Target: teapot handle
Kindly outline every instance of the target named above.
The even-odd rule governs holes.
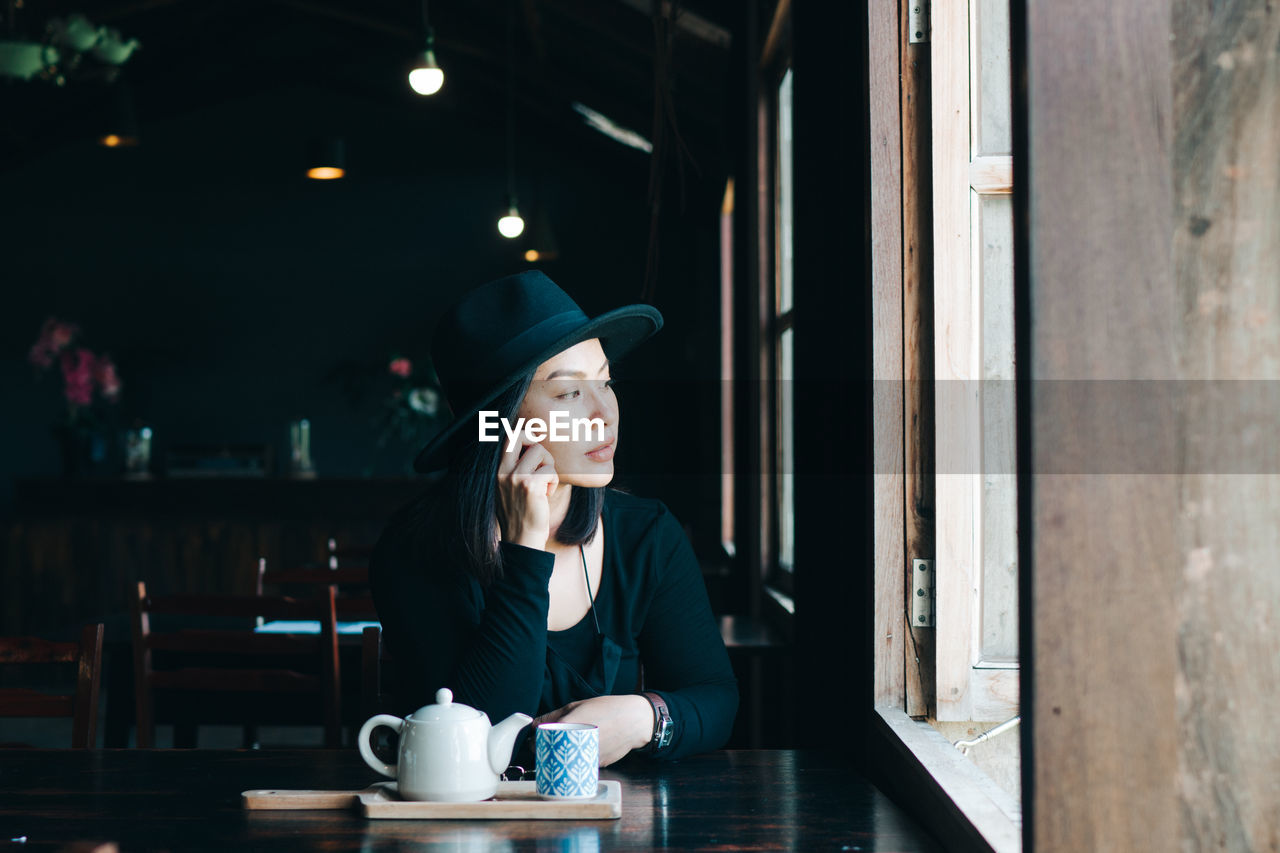
[[[405,723],[403,719],[387,714],[379,714],[366,721],[362,727],[357,738],[357,743],[361,756],[372,769],[384,775],[393,779],[397,778],[398,763],[389,765],[377,758],[372,750],[370,740],[373,730],[379,726],[387,726],[400,734]]]

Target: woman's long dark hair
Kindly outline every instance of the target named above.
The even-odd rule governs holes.
[[[503,567],[498,543],[502,533],[497,518],[497,473],[506,442],[505,435],[495,443],[479,442],[472,431],[462,429],[450,447],[449,464],[444,477],[432,491],[407,509],[414,543],[415,558],[419,561],[445,559],[450,566],[462,569],[486,586],[502,576]],[[554,537],[558,543],[573,545],[590,543],[594,537],[604,500],[605,487],[573,487],[566,515]],[[484,406],[484,410],[496,410],[501,418],[513,423],[533,379],[530,372]]]

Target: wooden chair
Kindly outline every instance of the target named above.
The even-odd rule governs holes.
[[[310,598],[326,590],[332,590],[335,597],[335,612],[338,622],[376,622],[378,618],[369,584],[369,569],[365,567],[268,569],[266,559],[259,559],[256,580],[256,592],[262,596],[269,590],[274,593]],[[258,733],[254,727],[245,727],[244,741],[247,745],[258,743]],[[363,721],[347,720],[353,740]],[[350,703],[360,697],[349,686],[346,698]],[[356,704],[350,704],[347,708],[356,708]],[[265,621],[259,618],[259,626]]]
[[[194,746],[194,727],[202,722],[257,724],[270,721],[295,724],[312,720],[316,706],[321,707],[326,747],[341,747],[341,688],[333,587],[326,587],[321,594],[303,599],[269,596],[195,595],[148,596],[145,584],[140,582],[131,603],[133,630],[137,746],[153,747],[157,694],[171,699],[165,716],[191,728]],[[163,633],[151,630],[151,616],[160,614],[198,619],[240,620],[242,628],[190,628]],[[254,633],[253,624],[259,618],[320,621],[319,634],[284,634]],[[283,714],[252,703],[253,694],[273,698]],[[153,656],[168,656],[174,668],[153,667]]]
[[[33,637],[0,638],[0,665],[32,665],[77,664],[77,684],[75,695],[49,694],[25,688],[0,688],[0,717],[71,717],[73,721],[71,744],[72,748],[95,748],[104,624],[86,624],[82,629],[79,642],[56,643]]]

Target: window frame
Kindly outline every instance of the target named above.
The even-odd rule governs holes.
[[[905,151],[918,158],[920,136],[930,150],[938,133],[927,106],[935,95],[931,82],[916,72],[920,65],[931,67],[936,77],[959,62],[965,64],[965,90],[968,94],[968,47],[938,40],[938,33],[956,33],[963,26],[967,40],[968,4],[952,3],[932,6],[930,43],[908,45],[907,3],[896,8],[869,7],[868,29],[873,142],[889,131],[901,131],[900,144],[882,153],[873,148],[871,166],[873,247],[893,242],[902,247],[902,261],[896,270],[886,263],[875,271],[875,311],[883,318],[905,303],[909,265],[917,263],[921,251],[931,255],[932,213],[917,216],[907,206],[929,196],[928,163],[908,162]],[[969,762],[929,723],[912,718],[907,712],[912,645],[905,654],[876,654],[874,663],[875,727],[887,748],[884,757],[900,765],[903,791],[914,800],[927,801],[974,844],[1005,853],[1021,849],[1021,805]],[[902,559],[882,558],[892,550],[877,548],[873,583],[877,612],[875,636],[911,635],[909,585],[903,585],[918,543],[910,543]],[[901,315],[903,324],[890,330],[878,325],[873,368],[877,378],[894,368],[892,344],[896,335],[899,376],[909,349],[932,337],[928,330],[903,330],[922,318]],[[936,429],[913,436],[905,417],[894,420],[876,417],[876,448],[894,446],[914,461],[903,471],[906,480],[920,474],[916,467],[933,457],[927,447],[913,455],[909,442],[916,438],[933,445]],[[876,497],[877,537],[908,539],[908,505],[901,492],[895,503],[892,489],[878,487]],[[898,216],[876,210],[876,194],[886,200],[897,192]],[[911,272],[933,280],[935,266],[928,264]],[[928,325],[948,322],[937,316]],[[886,68],[894,73],[876,73]]]
[[[977,3],[971,7],[942,6],[932,22],[931,126],[932,152],[935,281],[947,281],[948,287],[934,289],[934,373],[939,389],[935,433],[957,440],[935,441],[936,491],[936,694],[933,716],[942,721],[1003,721],[1017,714],[1020,683],[1018,662],[983,657],[982,642],[986,541],[983,478],[987,438],[985,416],[1000,394],[989,394],[983,371],[985,301],[979,235],[981,198],[1012,192],[1012,156],[978,156],[977,137],[983,98],[974,90],[980,86],[979,58],[969,49],[979,30]]]
[[[755,325],[761,331],[756,359],[760,369],[758,407],[754,413],[760,425],[759,462],[763,482],[758,506],[760,563],[756,568],[762,586],[761,607],[777,621],[789,622],[794,613],[794,565],[786,569],[780,564],[781,482],[779,477],[781,400],[779,378],[782,334],[795,328],[794,279],[792,288],[793,302],[787,312],[780,312],[781,236],[779,189],[779,89],[787,73],[792,70],[791,16],[789,0],[778,0],[758,64],[756,111],[758,149],[755,163],[759,205],[756,237],[759,255]]]

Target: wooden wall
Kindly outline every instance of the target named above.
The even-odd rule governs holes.
[[[73,634],[82,621],[106,619],[110,632],[125,624],[129,585],[143,579],[154,592],[252,593],[259,556],[280,568],[325,560],[328,537],[335,537],[341,545],[364,546],[374,543],[391,512],[427,487],[421,480],[328,480],[300,481],[270,480],[105,482],[24,481],[18,484],[18,498],[25,510],[0,531],[0,634]]]
[[[1015,129],[1019,362],[1031,404],[1021,415],[1023,648],[1030,652],[1024,683],[1024,827],[1028,850],[1280,850],[1280,742],[1274,710],[1280,705],[1280,570],[1280,499],[1274,405],[1255,404],[1280,375],[1280,12],[1263,0],[1203,4],[1184,0],[1083,0],[1073,4],[1014,3]]]

